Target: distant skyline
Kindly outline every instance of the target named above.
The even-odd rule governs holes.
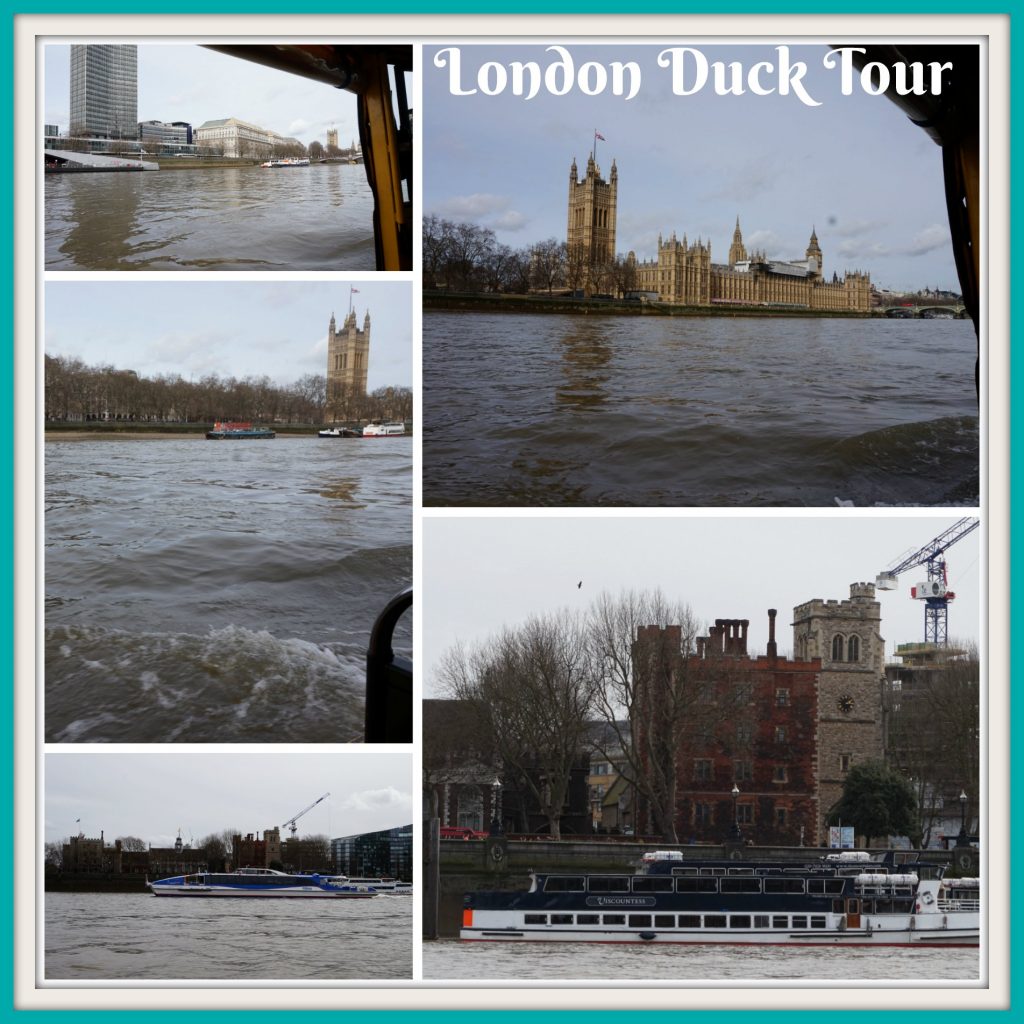
[[[210,834],[233,828],[243,835],[277,827],[289,836],[284,824],[325,793],[331,794],[296,821],[299,836],[322,834],[334,838],[404,826],[413,822],[412,765],[410,754],[354,753],[296,753],[277,750],[258,753],[245,752],[211,753],[189,751],[146,753],[56,751],[45,756],[44,841],[61,841],[80,832],[89,837],[103,836],[111,845],[116,837],[134,835],[157,847],[172,846],[180,831],[184,843],[197,843]]]
[[[189,43],[158,44],[138,42],[138,120],[185,121],[197,128],[208,120],[235,117],[308,145],[315,140],[326,146],[327,130],[337,128],[339,147],[346,148],[359,139],[356,94]],[[44,123],[57,124],[66,132],[69,121],[69,80],[70,44],[48,43],[44,49],[45,80]],[[129,38],[109,41],[132,42]]]
[[[813,599],[848,600],[852,583],[875,582],[876,575],[930,542],[962,517],[956,516],[846,516],[835,512],[830,516],[703,516],[508,518],[425,518],[423,526],[423,651],[425,696],[439,697],[437,672],[444,654],[458,642],[472,647],[536,615],[585,610],[605,591],[614,598],[627,591],[661,590],[667,600],[687,603],[703,626],[719,618],[749,618],[748,651],[755,655],[766,651],[768,608],[778,609],[778,652],[792,652],[792,608]],[[981,529],[975,529],[947,551],[948,587],[958,596],[949,605],[949,635],[952,640],[978,642],[980,635]],[[889,661],[897,645],[924,641],[924,604],[911,597],[911,588],[926,578],[924,566],[903,572],[894,591],[875,591],[881,606],[881,631]]]
[[[143,376],[178,375],[187,380],[214,374],[222,378],[266,375],[277,385],[290,385],[306,374],[326,375],[328,323],[333,312],[340,327],[352,302],[360,329],[369,310],[371,321],[368,391],[390,386],[412,387],[412,287],[407,282],[361,281],[143,281],[125,278],[117,281],[49,281],[45,291],[45,352],[49,355],[80,359],[89,366],[108,365]]]
[[[451,56],[444,54],[445,67],[435,65],[436,46],[423,49],[424,212],[456,221],[468,221],[494,230],[500,241],[516,248],[551,238],[565,241],[569,168],[574,159],[582,178],[598,132],[596,160],[606,181],[614,159],[619,177],[616,250],[654,259],[659,234],[712,241],[712,262],[725,263],[737,216],[747,249],[764,249],[769,258],[802,259],[813,228],[824,253],[825,277],[851,270],[869,271],[874,286],[898,290],[931,287],[960,292],[945,208],[941,149],[889,99],[860,92],[842,96],[838,73],[822,66],[829,46],[789,43],[789,59],[807,63],[806,92],[821,105],[808,106],[795,95],[716,95],[711,84],[692,95],[673,95],[669,71],[658,68],[657,55],[680,40],[644,46],[564,44],[577,70],[585,63],[637,62],[644,75],[636,96],[584,95],[577,86],[559,97],[542,88],[532,99],[512,95],[510,85],[499,95],[484,95],[476,73],[485,63],[536,62],[543,69],[557,58],[544,47],[559,40],[531,44],[460,46],[461,76],[453,81]],[[695,44],[710,62],[780,63],[776,47],[786,40],[759,43]],[[492,68],[488,88],[494,93],[500,74]]]

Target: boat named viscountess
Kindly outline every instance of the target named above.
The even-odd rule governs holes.
[[[944,879],[941,867],[920,862],[913,853],[873,859],[865,852],[852,851],[812,861],[719,861],[684,858],[682,851],[656,851],[645,854],[638,874],[531,874],[532,884],[527,892],[476,892],[465,895],[461,939],[483,941],[580,941],[640,943],[919,946],[975,946],[979,945],[980,883],[978,878]]]

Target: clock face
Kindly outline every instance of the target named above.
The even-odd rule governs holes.
[[[854,704],[854,699],[849,695],[845,694],[840,696],[837,702],[840,711],[844,713],[849,713],[853,710]]]

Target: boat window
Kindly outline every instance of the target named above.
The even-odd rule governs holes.
[[[754,915],[754,927],[758,929],[765,929],[769,928],[770,919],[768,915]]]
[[[797,878],[763,878],[764,892],[773,894],[782,893],[804,893],[804,880]]]
[[[674,915],[654,915],[654,925],[658,928],[673,928],[675,925],[675,920]]]
[[[713,915],[709,914],[704,916],[704,928],[726,928],[726,915],[723,914],[719,915]]]
[[[628,919],[629,927],[634,928],[651,928],[651,915],[647,914],[630,914]]]
[[[569,925],[573,924],[573,914],[552,914],[550,917],[550,923],[554,925],[556,924],[563,925]]]
[[[720,880],[720,891],[723,893],[757,893],[761,891],[761,880],[757,878],[736,878],[728,877]]]
[[[788,928],[788,917],[785,915],[773,915],[772,920],[772,927],[775,928],[784,929]]]
[[[751,926],[751,919],[750,915],[731,915],[729,921],[729,927],[735,929],[749,929]]]
[[[840,879],[809,879],[807,882],[807,892],[813,894],[819,894],[838,895],[842,893],[844,889],[844,882]]]
[[[701,919],[700,915],[679,915],[678,920],[678,927],[683,928],[699,928],[701,925]]]
[[[794,929],[799,928],[807,928],[807,917],[803,915],[794,915],[792,919],[792,926]]]
[[[547,914],[524,914],[524,924],[528,925],[547,924]]]
[[[576,917],[576,923],[579,925],[595,925],[599,924],[599,915],[595,914],[578,914]]]
[[[826,928],[826,920],[825,916],[818,916],[816,915],[811,917],[810,922],[811,928]]]
[[[721,867],[707,867],[699,869],[702,875],[722,875],[726,874],[726,869]]]
[[[692,878],[680,877],[675,879],[677,892],[718,892],[718,879],[711,877],[702,877]]]
[[[637,876],[633,878],[633,892],[672,892],[674,888],[674,881],[672,877],[668,876]]]
[[[545,879],[544,892],[581,892],[585,891],[585,880],[583,876],[549,876]]]
[[[728,874],[733,876],[738,875],[752,875],[756,873],[752,867],[730,867],[728,870]]]
[[[630,878],[627,876],[591,876],[587,879],[589,892],[630,892]]]
[[[625,915],[619,914],[605,914],[602,921],[603,925],[621,925],[625,924]]]
[[[695,875],[699,873],[697,867],[673,867],[672,874],[676,876],[683,875]]]

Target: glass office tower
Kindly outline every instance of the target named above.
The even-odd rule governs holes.
[[[70,48],[70,134],[97,138],[134,139],[138,137],[137,96],[137,46],[133,44],[73,44]]]

